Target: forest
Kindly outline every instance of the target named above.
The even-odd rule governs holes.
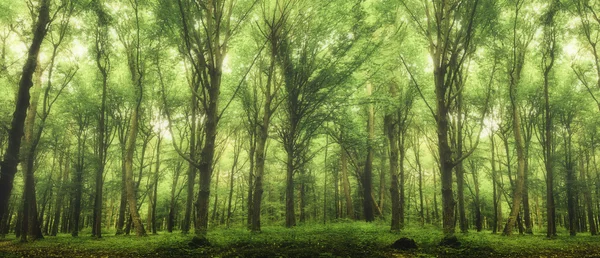
[[[0,0],[0,257],[390,257],[421,256],[524,257],[531,256],[597,257],[600,253],[600,150],[600,0],[48,0]]]

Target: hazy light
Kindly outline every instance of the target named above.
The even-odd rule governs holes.
[[[565,53],[570,59],[575,58],[579,50],[579,48],[577,40],[574,38],[570,40],[568,44],[564,45],[562,49],[563,53]]]

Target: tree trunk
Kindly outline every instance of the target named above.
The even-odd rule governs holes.
[[[218,189],[220,173],[216,173],[216,180],[214,188],[215,191],[214,198],[213,206],[211,218],[212,223],[216,223],[218,215]]]
[[[454,227],[455,215],[454,211],[455,203],[453,196],[452,184],[453,182],[452,177],[453,173],[452,154],[448,140],[448,133],[449,129],[448,122],[448,111],[443,102],[444,97],[445,95],[438,96],[437,117],[438,152],[440,164],[442,197],[443,230],[445,235],[448,236],[453,235],[455,231]]]
[[[305,169],[302,169],[298,172],[300,172],[300,177],[299,198],[299,208],[300,212],[299,217],[300,223],[304,223],[306,219],[306,202],[307,202],[306,198],[307,186],[305,180],[306,182],[307,177]]]
[[[389,148],[389,161],[390,185],[391,203],[392,207],[391,214],[391,231],[399,231],[401,227],[400,220],[400,207],[401,205],[400,200],[399,185],[398,172],[399,168],[398,161],[399,153],[397,141],[397,134],[396,125],[397,121],[393,114],[387,114],[384,119],[384,124],[386,131],[386,135],[388,140]]]
[[[72,208],[71,229],[71,233],[73,237],[77,237],[79,235],[81,212],[81,204],[83,192],[83,175],[85,167],[85,152],[87,139],[87,135],[86,130],[88,126],[88,117],[83,114],[77,114],[78,131],[77,140],[77,156],[75,166],[73,181],[73,192],[74,196],[71,204]]]
[[[116,235],[124,234],[124,230],[126,215],[127,203],[126,180],[126,168],[125,161],[126,145],[125,143],[127,138],[124,136],[119,136],[120,140],[121,154],[121,188],[120,203],[119,208],[118,219],[116,227]]]
[[[233,163],[232,167],[230,171],[229,182],[229,190],[227,202],[227,213],[226,220],[225,220],[227,228],[229,228],[231,224],[232,210],[232,203],[234,188],[234,175],[237,169],[238,165],[239,155],[242,143],[239,143],[239,139],[237,135],[236,135],[234,152]]]
[[[150,207],[151,205],[151,212],[149,215],[151,224],[148,225],[148,227],[151,227],[152,233],[156,235],[157,233],[156,211],[158,198],[157,197],[158,191],[157,193],[158,188],[160,168],[161,163],[160,158],[161,147],[162,137],[159,132],[157,135],[156,158],[155,172],[153,178],[151,193],[152,193],[151,197]]]
[[[370,198],[372,194],[372,188],[373,154],[374,126],[374,108],[371,102],[368,107],[368,119],[367,128],[368,132],[367,147],[367,155],[365,163],[364,171],[362,176],[363,198],[363,211],[365,218],[365,222],[370,222],[374,221],[374,215],[372,198]],[[367,83],[366,87],[367,95],[370,97],[372,94],[372,87],[370,83]]]
[[[419,199],[420,211],[419,209],[420,223],[421,227],[423,227],[425,222],[424,206],[423,187],[423,171],[422,166],[420,160],[420,153],[419,149],[420,145],[416,143],[415,148],[415,162],[417,166],[418,178],[418,185]]]
[[[553,147],[553,134],[552,115],[550,109],[549,93],[550,75],[554,63],[556,44],[556,32],[552,23],[551,26],[544,31],[544,35],[545,41],[548,47],[544,47],[548,52],[544,54],[542,59],[543,77],[544,107],[544,139],[542,143],[543,156],[546,173],[546,208],[547,230],[547,237],[552,238],[556,236],[556,218],[554,196],[554,181],[552,149]]]
[[[204,145],[202,149],[199,170],[200,181],[196,211],[196,216],[195,235],[201,237],[205,237],[208,227],[208,214],[210,193],[211,175],[212,177],[215,148],[215,143],[217,131],[218,119],[218,97],[220,93],[220,75],[211,74],[212,87],[209,91],[210,98],[207,109],[205,114],[206,118],[204,126],[205,134]]]
[[[461,233],[468,233],[468,226],[467,222],[465,205],[464,194],[464,190],[465,178],[464,171],[465,171],[463,162],[461,161],[456,164],[454,169],[456,174],[457,196],[458,204],[459,226]],[[460,157],[463,155],[463,111],[462,91],[460,91],[456,99],[456,107],[458,115],[456,121],[456,134],[455,141],[456,149],[456,155]],[[462,80],[459,87],[464,87]]]
[[[39,140],[34,133],[35,129],[35,122],[38,115],[37,108],[42,84],[41,80],[43,70],[38,63],[35,73],[35,82],[32,90],[31,103],[28,109],[24,128],[23,151],[23,158],[25,162],[24,171],[23,213],[23,219],[21,241],[26,243],[28,236],[32,242],[39,238],[43,238],[40,229],[37,210],[37,206],[34,173],[35,171],[34,164],[36,156],[36,150]]]
[[[108,41],[108,29],[106,25],[106,19],[102,4],[98,2],[96,8],[97,8],[96,12],[98,21],[97,23],[95,51],[96,51],[96,65],[102,76],[102,91],[100,111],[98,125],[97,145],[98,163],[96,170],[95,187],[92,236],[98,238],[102,238],[102,229],[103,185],[104,168],[105,168],[107,149],[108,147],[106,133],[106,106],[108,87],[108,75],[110,64],[107,47]]]
[[[135,150],[135,144],[138,132],[139,114],[141,102],[141,98],[138,98],[137,106],[132,111],[130,119],[130,124],[128,140],[126,145],[125,166],[125,181],[127,201],[129,208],[129,212],[133,225],[135,228],[137,236],[146,236],[146,232],[142,223],[137,207],[136,189],[134,185],[133,174],[133,158]],[[141,84],[137,90],[139,95],[141,93]]]
[[[28,50],[27,58],[22,70],[15,107],[10,127],[8,130],[8,144],[4,153],[2,162],[0,164],[0,221],[2,221],[3,217],[7,210],[13,186],[14,179],[19,161],[22,137],[24,133],[24,126],[30,99],[30,95],[29,91],[33,84],[32,77],[36,69],[40,47],[47,32],[47,26],[50,21],[50,16],[49,12],[51,0],[42,0],[39,6],[39,11],[37,21],[33,33],[32,43]]]
[[[170,198],[169,211],[167,222],[167,232],[172,233],[175,225],[176,215],[177,200],[176,199],[176,191],[178,184],[180,174],[180,170],[182,166],[183,163],[179,163],[175,169],[173,178],[173,182],[171,188]]]
[[[519,109],[516,97],[518,83],[522,65],[522,61],[520,64],[517,64],[517,71],[510,76],[510,95],[513,131],[517,156],[517,172],[512,202],[511,212],[503,232],[504,235],[511,235],[521,208],[521,203],[523,199],[524,182],[525,172],[525,160],[524,145],[521,130],[521,121]]]
[[[68,152],[68,146],[65,150],[65,154],[62,155],[59,162],[60,171],[61,171],[60,177],[58,180],[58,191],[57,191],[55,207],[54,212],[54,217],[51,231],[49,232],[52,237],[57,235],[60,222],[61,209],[62,209],[63,196],[65,187],[65,183],[68,182],[69,164],[70,164]]]
[[[529,162],[529,150],[528,152],[529,146],[529,142],[526,143],[525,152],[525,163],[524,167],[525,167],[524,177],[523,200],[523,213],[525,228],[525,233],[528,234],[533,234],[531,215],[529,201],[528,181],[529,167],[528,160]]]
[[[182,234],[188,234],[191,227],[191,218],[193,206],[194,195],[194,191],[196,180],[197,169],[192,162],[188,162],[187,181],[187,192],[186,203],[185,208],[184,219],[182,223]],[[197,131],[197,117],[198,103],[195,95],[192,93],[190,102],[191,108],[191,116],[190,145],[189,149],[190,155],[191,160],[197,160],[196,150],[197,146],[196,147],[197,142],[196,138],[201,138],[196,135]],[[196,91],[198,88],[196,85]]]
[[[265,103],[263,109],[262,123],[259,127],[260,129],[256,139],[255,158],[254,157],[255,167],[254,171],[255,177],[253,199],[251,231],[260,231],[261,224],[260,220],[261,212],[261,206],[263,190],[263,182],[265,161],[266,145],[269,133],[269,129],[271,117],[271,103],[272,99],[271,92],[271,84],[274,65],[274,56],[272,56],[271,69],[269,72],[269,76],[265,94]],[[288,210],[286,208],[286,215]],[[289,227],[287,223],[285,225]]]
[[[598,234],[596,225],[593,212],[592,191],[590,187],[590,182],[594,182],[590,174],[590,161],[589,152],[585,151],[585,168],[582,161],[581,169],[581,177],[583,184],[584,189],[583,190],[587,211],[588,217],[588,221],[591,235],[596,235]]]
[[[287,154],[286,179],[286,227],[290,228],[296,225],[295,211],[294,206],[294,178],[293,180],[294,172],[294,157],[293,146],[288,146],[289,149]],[[253,198],[257,198],[256,194]]]
[[[351,190],[349,181],[348,168],[348,160],[347,154],[343,148],[342,146],[340,152],[342,179],[342,184],[344,195],[346,207],[346,217],[350,219],[354,219],[354,214],[353,203],[351,194]]]
[[[571,236],[575,236],[577,233],[577,213],[576,209],[577,201],[577,192],[575,188],[577,187],[577,181],[575,173],[575,165],[573,160],[572,139],[571,140],[572,135],[569,131],[569,125],[567,125],[567,132],[565,136],[565,145],[566,153],[565,158],[566,182],[565,187],[566,185],[567,210],[568,216],[568,226],[569,232]]]

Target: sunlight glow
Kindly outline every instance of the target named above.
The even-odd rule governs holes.
[[[229,55],[226,55],[223,60],[222,69],[223,73],[225,74],[229,74],[233,71],[232,70],[229,63]]]
[[[88,51],[86,46],[82,44],[80,40],[77,38],[75,38],[72,43],[72,46],[71,51],[75,59],[80,59],[86,56]]]
[[[562,51],[571,59],[575,58],[579,51],[579,48],[577,39],[573,38],[567,43],[567,44],[563,46]]]
[[[151,123],[152,127],[152,129],[156,134],[160,134],[164,139],[171,140],[172,136],[169,130],[169,121],[163,117],[159,115],[154,115]]]

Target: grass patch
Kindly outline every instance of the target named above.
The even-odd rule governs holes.
[[[435,227],[417,228],[408,228],[400,232],[392,233],[387,225],[376,223],[353,222],[351,223],[319,224],[305,225],[289,229],[276,226],[266,226],[261,233],[254,233],[242,228],[225,229],[221,228],[210,231],[207,236],[211,244],[200,248],[190,248],[188,245],[193,235],[183,235],[179,232],[173,233],[160,232],[159,234],[141,238],[134,236],[117,236],[105,232],[103,239],[95,239],[82,232],[82,237],[74,238],[67,234],[51,237],[31,243],[21,243],[13,237],[0,241],[0,257],[27,257],[31,256],[56,257],[532,257],[600,257],[600,238],[582,234],[576,238],[562,235],[552,240],[547,240],[544,235],[518,235],[506,237],[488,232],[473,232],[466,234],[456,234],[461,245],[457,247],[440,247],[439,243],[443,236],[440,229]],[[389,246],[401,237],[415,239],[418,249],[407,251],[398,251]]]

